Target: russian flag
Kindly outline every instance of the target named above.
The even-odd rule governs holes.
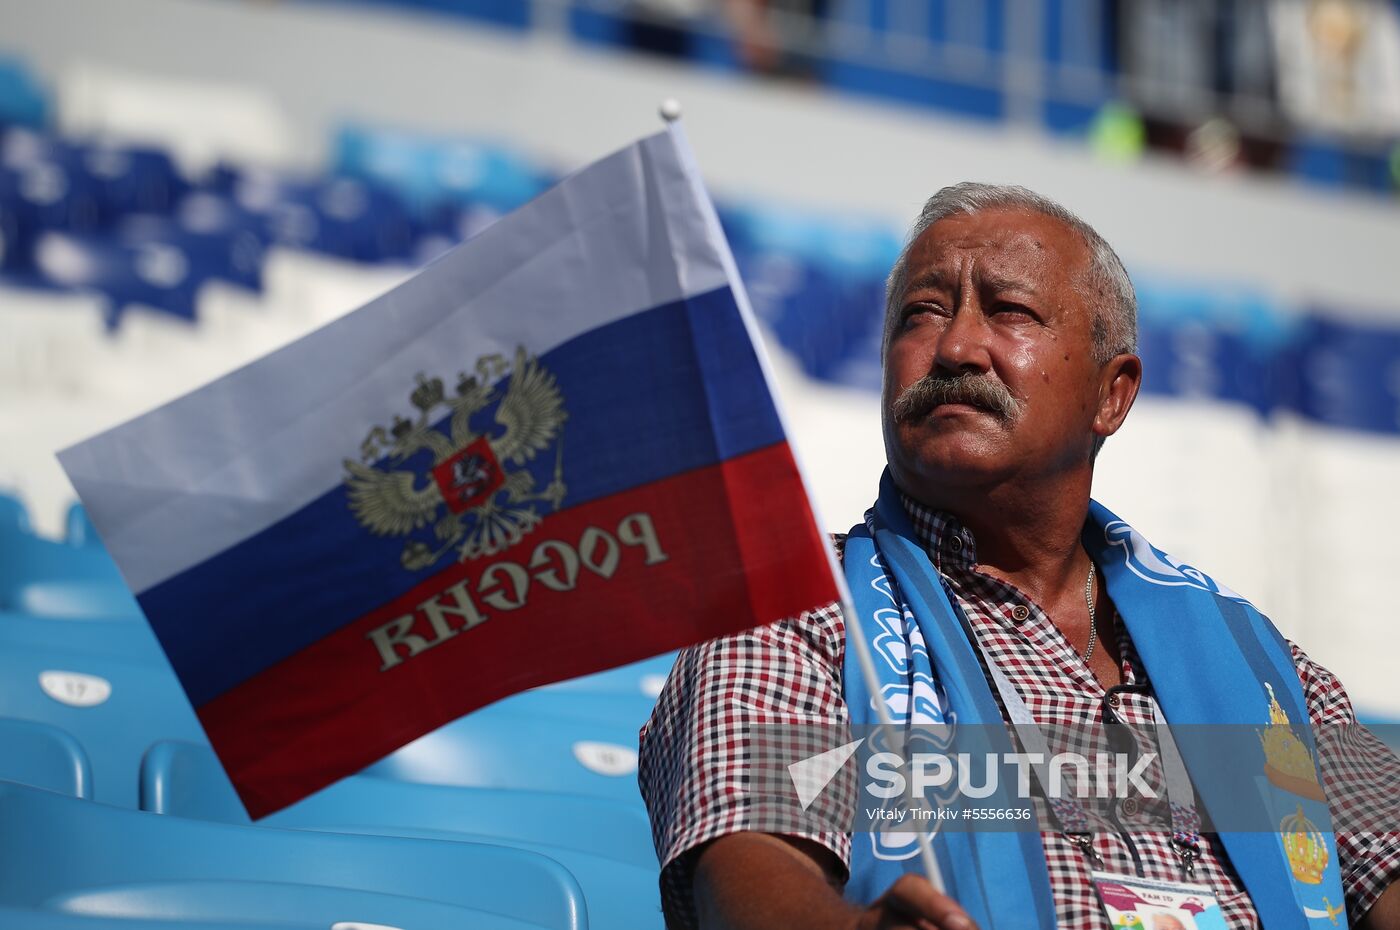
[[[769,387],[750,312],[717,218],[677,126],[592,164],[370,304],[230,375],[59,454],[97,529],[130,584],[250,814],[258,817],[282,808],[464,714],[520,690],[592,672],[796,614],[837,599],[831,565]]]

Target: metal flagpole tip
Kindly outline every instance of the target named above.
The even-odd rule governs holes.
[[[680,102],[674,98],[667,98],[661,102],[659,109],[659,113],[662,119],[668,123],[676,122],[681,116],[682,110]]]

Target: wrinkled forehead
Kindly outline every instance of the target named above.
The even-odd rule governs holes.
[[[998,208],[944,217],[933,224],[912,243],[906,257],[905,280],[907,286],[928,278],[963,275],[1013,277],[1025,284],[1053,284],[1066,282],[1089,266],[1089,249],[1077,231],[1055,218],[1031,211]]]

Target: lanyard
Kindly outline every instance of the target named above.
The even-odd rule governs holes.
[[[1041,760],[1032,767],[1063,834],[1092,860],[1102,864],[1093,848],[1089,816],[1075,798],[1050,798],[1048,761],[1052,756],[1047,740],[1019,692],[998,665],[986,655],[956,596],[948,590],[949,598],[972,646],[981,656],[1021,743],[1030,755],[1038,755]],[[1159,747],[1172,826],[1172,845],[1181,863],[1184,875],[1189,879],[1199,856],[1200,820],[1194,804],[1194,791],[1183,760],[1155,697],[1148,694],[1160,743]],[[1124,838],[1137,860],[1136,848],[1124,832]]]

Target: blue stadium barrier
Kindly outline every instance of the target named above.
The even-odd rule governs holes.
[[[927,38],[938,45],[947,43],[988,53],[989,68],[972,80],[954,72],[936,75],[918,70],[916,66],[886,64],[880,54],[871,54],[860,62],[847,57],[835,58],[825,63],[825,82],[838,89],[898,102],[930,107],[958,115],[988,121],[1003,121],[1007,116],[1000,69],[1004,32],[1003,18],[1006,14],[1001,0],[932,0],[927,11]],[[874,31],[876,43],[883,43],[884,36],[900,34],[901,25],[890,18],[902,6],[895,0],[834,0],[832,14],[834,20]],[[959,20],[977,23],[976,35],[952,35],[947,32],[948,19],[942,8],[952,2],[964,3],[973,11]]]
[[[0,715],[49,724],[70,733],[79,741],[93,765],[92,796],[99,801],[129,807],[137,806],[140,762],[148,746],[164,738],[204,743],[206,737],[165,659],[150,661],[105,657],[68,650],[0,648]]]
[[[1297,340],[1297,321],[1261,294],[1240,288],[1218,287],[1212,289],[1167,282],[1145,275],[1134,275],[1139,307],[1139,352],[1144,364],[1144,393],[1208,399],[1244,404],[1265,417],[1296,392],[1289,384],[1297,376],[1292,365],[1280,365],[1280,360]]]
[[[0,492],[0,609],[47,616],[140,619],[142,615],[115,565],[102,547],[86,544],[79,546],[45,540],[33,534],[26,510],[17,499]]]
[[[474,787],[507,788],[577,794],[642,804],[636,778],[638,728],[630,725],[552,719],[514,710],[504,702],[473,713],[415,741],[366,769],[365,774],[411,782]]]
[[[0,717],[0,779],[81,798],[90,798],[92,787],[91,765],[81,746],[72,735],[56,727],[31,721]]]
[[[1307,350],[1301,359],[1298,411],[1311,419],[1337,427],[1382,434],[1400,432],[1400,329],[1393,321],[1382,324],[1353,320],[1328,308],[1318,308],[1303,322],[1297,343]]]
[[[1040,89],[1043,96],[1041,109],[1043,125],[1051,132],[1081,136],[1087,131],[1102,106],[1115,99],[1117,80],[1117,35],[1108,22],[1099,23],[1096,44],[1086,43],[1085,12],[1082,0],[1046,0],[1042,6],[1042,54],[1046,65],[1044,83]]]
[[[265,826],[496,844],[543,853],[566,867],[582,886],[593,925],[636,928],[661,925],[657,888],[658,870],[646,815],[635,806],[593,798],[526,791],[460,788],[406,783],[355,775],[259,822]],[[248,822],[211,748],[169,741],[152,747],[142,766],[142,806],[149,811],[233,822]]]
[[[1378,151],[1365,151],[1351,147],[1342,140],[1318,137],[1301,137],[1292,141],[1286,156],[1288,170],[1310,183],[1329,187],[1358,188],[1380,193],[1394,191],[1396,185],[1386,152]]]
[[[485,25],[517,31],[528,28],[531,21],[531,3],[527,0],[379,0],[381,4],[407,9],[419,9],[461,17]]]
[[[579,930],[589,923],[579,885],[559,863],[532,852],[482,844],[243,827],[124,810],[11,783],[0,785],[0,905],[188,922],[227,920],[316,924],[324,928],[345,920],[414,928],[474,927],[518,930],[529,926]]]

